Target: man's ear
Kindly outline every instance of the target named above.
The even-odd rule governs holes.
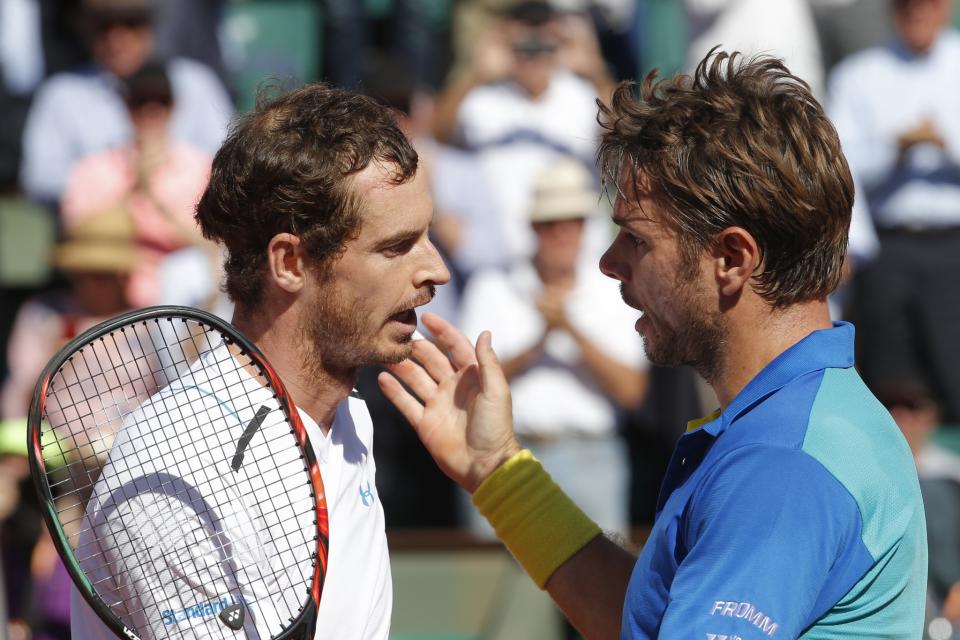
[[[303,246],[300,237],[287,233],[279,233],[272,238],[268,244],[267,255],[269,279],[276,286],[288,293],[297,293],[304,287],[306,272]]]
[[[713,251],[715,267],[715,274],[722,294],[728,296],[738,295],[744,288],[752,276],[761,268],[761,258],[757,243],[751,233],[740,227],[727,227],[716,236]]]

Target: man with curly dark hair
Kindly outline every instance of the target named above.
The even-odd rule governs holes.
[[[383,510],[377,494],[373,450],[373,427],[364,402],[352,391],[360,366],[401,361],[411,353],[411,341],[417,325],[416,309],[431,299],[435,287],[450,277],[427,232],[434,212],[426,181],[417,168],[418,156],[397,126],[393,113],[367,97],[321,85],[312,85],[266,99],[238,121],[215,158],[210,182],[195,213],[203,234],[225,247],[225,289],[235,305],[233,323],[262,349],[289,390],[311,439],[324,480],[329,519],[329,562],[317,622],[317,638],[387,640],[391,618],[392,588]],[[171,637],[224,632],[214,613],[192,614],[177,606],[160,604],[144,614]],[[78,605],[73,612],[75,638],[107,637],[94,615]],[[178,563],[194,561],[216,576],[217,552],[198,547],[195,558],[171,557],[171,574],[178,575]],[[281,582],[294,567],[276,567],[270,578]],[[216,583],[194,586],[201,603]],[[255,577],[241,586],[244,594],[256,593]],[[229,531],[250,531],[242,521]],[[232,397],[226,392],[222,402],[228,407]],[[175,509],[167,518],[181,517]]]
[[[620,231],[599,263],[603,273],[619,281],[624,302],[643,313],[635,325],[654,364],[694,367],[717,392],[719,410],[690,424],[678,443],[662,485],[655,524],[638,559],[610,540],[560,490],[529,451],[522,451],[513,434],[509,390],[487,332],[473,346],[451,326],[428,314],[424,319],[452,360],[428,343],[417,341],[410,359],[391,367],[416,395],[416,399],[385,373],[380,385],[413,424],[442,469],[473,494],[473,501],[520,563],[588,638],[868,638],[919,638],[924,616],[927,558],[923,506],[909,449],[889,414],[864,386],[853,365],[853,326],[831,322],[826,297],[840,282],[853,198],[852,181],[835,130],[805,84],[772,57],[746,58],[719,52],[705,58],[692,77],[621,85],[599,116],[605,130],[600,152],[602,173],[617,190],[613,219]]]

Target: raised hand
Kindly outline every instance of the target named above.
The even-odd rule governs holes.
[[[411,358],[389,367],[390,371],[413,391],[413,395],[388,373],[380,374],[378,381],[383,392],[413,426],[421,440],[438,465],[450,478],[471,492],[501,464],[521,449],[513,432],[511,400],[508,385],[493,349],[489,332],[483,332],[474,348],[465,336],[449,323],[434,314],[424,314],[423,323],[436,338],[437,344],[424,340],[415,341]]]
[[[546,286],[536,301],[537,308],[548,330],[569,330],[570,324],[566,312],[566,305],[569,294],[569,288],[554,286]]]
[[[473,49],[471,70],[479,83],[483,84],[497,82],[510,77],[515,65],[513,53],[510,49],[504,33],[503,25],[498,21],[488,27],[481,34]]]
[[[926,117],[915,126],[901,133],[898,138],[898,143],[902,153],[919,144],[930,144],[944,149],[945,144],[944,140],[932,118]]]
[[[602,54],[593,23],[588,15],[574,13],[562,17],[558,23],[558,33],[560,42],[559,61],[561,65],[593,83],[600,97],[605,101],[609,98],[614,83]]]

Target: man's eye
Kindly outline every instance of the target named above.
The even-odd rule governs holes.
[[[416,241],[404,241],[385,247],[382,251],[383,254],[389,257],[396,257],[408,253],[414,245]]]
[[[632,234],[626,233],[627,238],[631,245],[638,248],[642,247],[646,245],[646,241],[639,237]]]

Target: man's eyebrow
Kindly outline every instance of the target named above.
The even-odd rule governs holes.
[[[625,216],[616,212],[614,212],[611,217],[612,222],[617,225],[622,227],[628,222],[628,218]]]
[[[647,227],[660,224],[656,220],[652,219],[648,213],[641,208],[637,209],[630,209],[625,213],[618,213],[615,209],[611,216],[611,221],[618,226],[623,227],[631,224],[635,227]]]
[[[377,243],[373,249],[378,251],[417,240],[422,233],[422,230],[400,230]]]
[[[631,223],[641,223],[650,221],[646,215],[637,215],[636,212],[632,212],[625,214],[619,214],[615,211],[611,217],[612,222],[620,227],[624,227]]]

